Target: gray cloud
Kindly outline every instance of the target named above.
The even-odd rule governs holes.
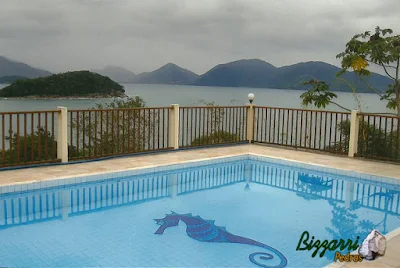
[[[344,49],[345,43],[356,33],[374,29],[377,25],[398,30],[400,1],[395,0],[215,0],[58,0],[0,0],[0,50],[3,55],[55,72],[76,69],[100,68],[109,64],[125,67],[136,72],[151,70],[171,61],[201,74],[216,64],[244,58],[260,58],[278,66],[295,63],[300,61],[317,60],[338,64],[335,55]]]

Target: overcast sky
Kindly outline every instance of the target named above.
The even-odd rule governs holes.
[[[393,28],[398,35],[400,30],[400,0],[0,0],[0,54],[54,72],[70,70],[100,68],[106,65],[117,65],[136,72],[149,71],[171,62],[201,74],[217,64],[245,58],[259,58],[278,66],[313,60],[323,61],[338,65],[335,55],[343,50],[347,41],[356,33],[372,30],[378,25],[384,28]]]

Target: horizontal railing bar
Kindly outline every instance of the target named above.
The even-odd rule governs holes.
[[[395,115],[390,115],[375,113],[359,113],[360,116],[371,116],[378,117],[389,118],[400,119],[400,117]]]
[[[183,109],[197,109],[206,108],[210,109],[221,108],[247,108],[247,106],[181,106],[178,108]]]
[[[116,108],[98,109],[69,109],[68,112],[89,112],[109,111],[116,111],[121,110],[119,111],[128,110],[149,110],[168,109],[172,109],[172,107],[135,107],[133,108]]]
[[[55,110],[45,110],[41,111],[24,111],[8,112],[0,112],[0,115],[16,115],[27,114],[31,114],[48,113],[58,113],[61,111]]]
[[[254,106],[255,109],[274,109],[279,110],[277,109],[284,110],[302,111],[309,112],[313,112],[330,113],[347,114],[352,114],[349,112],[331,111],[329,110],[317,110],[309,109],[291,108],[274,107],[264,106]]]

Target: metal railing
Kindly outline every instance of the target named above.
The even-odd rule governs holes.
[[[247,106],[203,106],[201,107],[180,107],[179,147],[190,147],[217,144],[225,144],[241,142],[247,139]]]
[[[28,112],[0,112],[0,137],[1,141],[0,154],[1,156],[0,167],[34,164],[41,163],[58,162],[57,155],[57,119],[58,111],[32,111]]]
[[[68,110],[64,106],[52,111],[16,112],[0,113],[0,168],[12,166],[20,166],[38,163],[67,162],[73,160],[88,159],[144,152],[222,144],[232,144],[249,141],[257,143],[269,144],[322,151],[332,153],[394,161],[400,161],[400,130],[399,117],[371,114],[313,110],[255,106],[215,106],[183,107],[172,105],[168,107],[96,109],[76,110]],[[357,131],[354,126],[359,126]]]
[[[362,157],[386,160],[400,161],[400,117],[383,115],[377,115],[361,113],[359,116],[359,124],[358,147],[357,156],[362,156]]]
[[[170,108],[162,107],[156,107],[152,108],[133,108],[92,110],[68,110],[69,131],[68,135],[69,151],[69,160],[79,159],[92,158],[158,150],[171,149],[168,146],[168,138],[169,118]]]
[[[350,113],[344,112],[310,110],[269,107],[254,107],[254,124],[253,141],[260,143],[273,144],[292,147],[324,151],[333,153],[344,154],[348,153],[349,137],[349,133],[344,130],[350,123]]]

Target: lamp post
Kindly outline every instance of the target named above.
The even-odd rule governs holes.
[[[249,93],[248,96],[248,97],[250,104],[252,104],[255,98],[255,95],[253,93]]]

